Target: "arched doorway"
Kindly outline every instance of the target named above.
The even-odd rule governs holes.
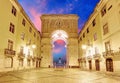
[[[106,59],[106,71],[114,72],[113,71],[113,60],[111,58],[107,58],[109,59]]]
[[[67,67],[68,63],[68,59],[67,48],[67,44],[68,44],[67,40],[68,36],[66,32],[62,30],[57,30],[53,32],[51,37],[52,43],[52,53],[51,58],[53,67]]]

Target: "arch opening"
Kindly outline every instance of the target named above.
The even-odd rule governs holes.
[[[62,30],[56,30],[56,31],[52,33],[51,37],[52,39],[50,40],[52,40],[51,44],[52,42],[52,56],[51,54],[52,58],[52,63],[53,67],[66,67],[68,64],[68,60],[67,56],[68,58],[67,53],[67,47],[68,41],[67,40],[68,36],[66,32]]]

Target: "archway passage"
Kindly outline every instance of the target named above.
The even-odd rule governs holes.
[[[67,40],[68,36],[66,32],[62,30],[57,30],[53,32],[51,37],[52,39],[52,63],[54,67],[64,67],[68,65],[68,59],[67,56],[68,58],[67,53],[67,44],[68,44]]]
[[[65,67],[66,65],[67,59],[66,55],[67,53],[66,44],[63,40],[60,39],[56,40],[53,44],[54,46],[52,50],[53,54],[53,66],[56,67]]]

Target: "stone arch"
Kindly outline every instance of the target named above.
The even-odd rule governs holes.
[[[51,37],[51,44],[53,44],[53,42],[59,39],[63,40],[63,42],[64,40],[67,45],[68,43],[68,35],[66,31],[62,30],[56,30],[52,32]]]
[[[68,38],[68,34],[63,30],[56,30],[52,32],[51,37],[52,53],[53,52],[51,56],[51,60],[52,60],[53,67],[59,67],[59,66],[63,67],[67,67],[68,65],[68,56],[67,52]],[[59,40],[59,43],[62,44],[62,50],[63,49],[66,49],[65,53],[63,50],[62,51],[58,51],[60,48],[61,50],[61,45],[59,49],[58,48],[55,43],[57,43]],[[63,41],[64,42],[64,46],[63,43],[60,43],[60,41]],[[59,61],[58,59],[59,57]]]

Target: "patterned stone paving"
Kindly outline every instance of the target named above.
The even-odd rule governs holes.
[[[0,83],[120,83],[120,77],[118,76],[106,74],[98,72],[92,71],[82,71],[78,69],[62,69],[64,70],[46,68],[43,68],[39,69],[34,69],[30,70],[18,71],[10,72],[0,73]]]

